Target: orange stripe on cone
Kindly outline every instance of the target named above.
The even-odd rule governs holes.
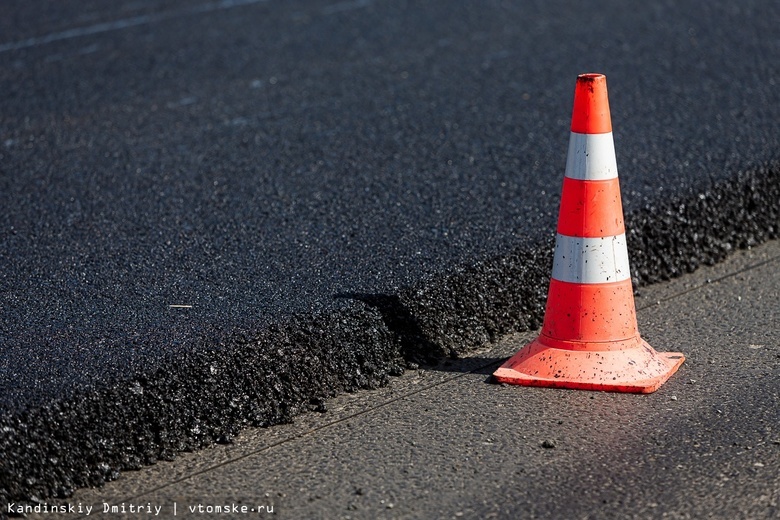
[[[550,284],[542,334],[552,340],[581,344],[580,350],[596,350],[609,349],[609,342],[629,339],[638,335],[632,284],[630,279],[612,283],[598,284],[568,283],[552,278]]]
[[[589,237],[600,237],[620,234],[624,232],[623,213],[618,178],[601,181],[589,181],[577,180],[565,177],[564,180],[557,232],[568,236]]]
[[[493,374],[497,381],[512,384],[593,390],[646,393],[656,391],[683,363],[685,357],[679,353],[658,353],[643,340],[639,334],[625,242],[623,214],[618,179],[606,170],[592,170],[592,165],[614,165],[614,149],[611,137],[592,148],[599,157],[566,162],[576,171],[567,172],[563,184],[553,273],[566,280],[551,278],[542,331],[536,339],[522,348]],[[585,74],[577,77],[571,131],[578,140],[577,134],[602,134],[612,132],[605,77],[599,74]]]

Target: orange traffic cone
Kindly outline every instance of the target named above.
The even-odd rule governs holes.
[[[577,77],[569,147],[560,208],[552,274],[542,330],[540,336],[519,351],[493,374],[499,382],[524,385],[625,392],[648,393],[655,391],[677,370],[684,360],[682,353],[658,353],[641,338],[638,331],[626,243],[605,76],[601,74],[584,74]]]

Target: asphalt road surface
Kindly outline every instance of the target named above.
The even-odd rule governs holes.
[[[244,426],[280,423],[342,391],[380,386],[407,366],[470,349],[509,331],[535,328],[541,317],[567,143],[574,78],[583,71],[607,73],[633,274],[638,284],[665,279],[722,259],[731,251],[777,236],[779,221],[780,40],[776,37],[780,8],[776,2],[668,2],[634,6],[615,1],[588,5],[572,2],[468,4],[363,1],[79,2],[11,2],[0,6],[0,382],[2,414],[0,499],[40,500],[115,478],[118,472],[231,438]]]

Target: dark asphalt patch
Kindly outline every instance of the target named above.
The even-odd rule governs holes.
[[[383,384],[404,365],[459,353],[508,331],[539,325],[551,259],[551,240],[565,155],[573,79],[586,69],[608,74],[633,273],[639,283],[666,278],[723,258],[729,251],[778,235],[777,45],[771,39],[776,2],[627,8],[617,1],[596,18],[585,8],[550,2],[543,7],[414,5],[376,2],[361,10],[323,14],[332,3],[309,1],[290,9],[275,2],[106,33],[0,53],[0,206],[0,244],[2,456],[0,499],[43,498],[115,477],[117,472],[229,437],[245,424],[278,424],[336,392]],[[13,33],[14,40],[69,28],[48,17],[35,32]],[[78,4],[70,4],[60,19],[86,24]],[[157,12],[140,1],[130,15]]]

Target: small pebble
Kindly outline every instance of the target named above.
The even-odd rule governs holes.
[[[556,446],[554,442],[550,440],[546,440],[542,442],[541,446],[546,449],[554,449]]]

